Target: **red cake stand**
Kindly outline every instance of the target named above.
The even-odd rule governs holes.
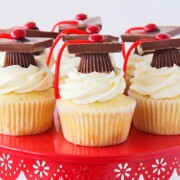
[[[63,136],[60,125],[57,113],[55,115],[53,128],[45,133],[39,135],[15,137],[10,136],[0,135],[0,179],[9,180],[17,179],[22,172],[27,179],[60,180],[114,180],[118,179],[121,180],[145,179],[155,180],[170,179],[174,171],[176,172],[178,179],[180,179],[180,136],[161,136],[148,134],[138,131],[133,127],[131,128],[129,136],[126,142],[116,146],[99,148],[85,147],[74,145],[66,141]]]

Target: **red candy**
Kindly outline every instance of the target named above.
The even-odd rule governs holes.
[[[87,15],[82,13],[78,14],[75,16],[76,21],[77,20],[83,20],[87,19]]]
[[[89,36],[89,41],[94,42],[101,42],[105,39],[104,38],[102,35],[98,34],[93,34]]]
[[[152,23],[148,24],[144,27],[144,29],[146,32],[150,32],[156,30],[157,28],[156,24]]]
[[[87,32],[90,34],[95,34],[100,32],[100,27],[96,25],[90,25],[92,26],[88,26],[86,29],[86,33]]]
[[[24,26],[25,29],[35,29],[36,27],[36,23],[34,22],[27,22]]]
[[[160,33],[156,35],[156,39],[158,40],[171,39],[171,36],[165,33]]]
[[[26,34],[26,31],[22,28],[17,28],[13,29],[11,33],[11,37],[16,40],[19,40],[24,38]]]

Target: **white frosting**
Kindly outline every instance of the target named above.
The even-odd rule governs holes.
[[[136,70],[134,74],[136,76],[131,80],[131,84],[130,89],[131,89],[142,95],[147,95],[154,99],[171,98],[175,97],[180,95],[180,67],[179,67],[175,65],[172,67],[165,67],[158,69],[151,67],[151,60],[146,60],[148,61],[141,62],[136,65],[137,70]]]
[[[37,61],[37,66],[30,65],[28,68],[25,68],[21,67],[18,65],[9,66],[4,68],[0,67],[0,94],[5,94],[11,92],[21,93],[25,93],[33,91],[40,91],[50,89],[48,88],[53,87],[53,75],[49,70],[45,64],[41,61]]]
[[[2,67],[3,66],[6,53],[7,52],[0,52],[0,66]]]
[[[123,71],[122,71],[118,69],[115,70],[110,73],[102,73],[94,72],[87,74],[78,73],[76,68],[74,68],[73,71],[69,72],[68,75],[63,84],[60,85],[60,93],[62,98],[65,99],[71,99],[74,103],[81,104],[87,104],[92,103],[97,101],[100,102],[106,101],[110,99],[111,99],[119,94],[123,93],[126,85],[123,76],[124,75]]]
[[[151,59],[152,59],[152,54],[147,55],[143,56],[142,56],[135,54],[131,54],[128,61],[127,68],[127,76],[132,77],[130,78],[134,77],[134,73],[136,69],[135,65],[140,62],[145,61]]]

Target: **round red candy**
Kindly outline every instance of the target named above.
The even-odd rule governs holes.
[[[16,28],[12,30],[11,33],[11,37],[16,40],[20,40],[24,38],[26,34],[26,31],[22,28]]]
[[[92,26],[88,26],[86,29],[86,33],[87,32],[91,34],[95,34],[100,32],[100,27],[96,25],[90,25]]]
[[[88,16],[86,14],[80,13],[81,14],[77,14],[75,17],[76,20],[83,20],[87,19]]]
[[[146,32],[150,32],[156,30],[157,28],[156,24],[152,23],[148,24],[144,27],[144,29]]]
[[[104,38],[102,35],[98,34],[93,34],[89,36],[89,40],[93,42],[101,42],[105,39]]]
[[[34,22],[27,22],[24,26],[25,29],[36,29],[36,23]]]
[[[168,34],[164,33],[160,33],[156,35],[156,39],[159,40],[171,39],[171,36]]]

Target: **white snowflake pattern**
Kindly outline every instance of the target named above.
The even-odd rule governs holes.
[[[119,168],[118,169],[114,169],[114,172],[118,173],[116,174],[116,178],[120,178],[120,180],[124,180],[125,177],[129,177],[130,175],[131,168],[129,166],[128,168],[128,163],[123,164],[125,165],[119,164],[118,163]]]
[[[6,171],[13,168],[12,167],[13,162],[10,158],[10,156],[8,153],[7,156],[4,152],[2,155],[2,157],[0,157],[0,166],[3,167],[4,167],[5,171]]]
[[[167,162],[164,162],[164,158],[160,158],[162,159],[157,159],[155,160],[156,164],[154,164],[153,163],[152,168],[154,168],[153,173],[157,173],[158,175],[162,174],[160,173],[165,171],[165,167],[167,164]]]
[[[46,172],[50,170],[50,167],[48,166],[46,166],[46,162],[44,161],[42,161],[42,163],[38,160],[35,162],[38,164],[34,165],[33,164],[33,168],[36,170],[34,170],[34,174],[39,174],[40,179],[41,178],[45,175],[46,176],[48,176],[48,172]]]

